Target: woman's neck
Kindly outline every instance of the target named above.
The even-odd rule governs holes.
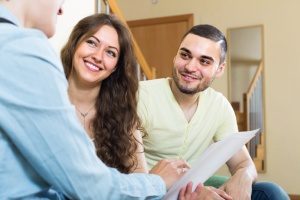
[[[101,85],[99,83],[99,87],[84,87],[77,83],[74,79],[71,78],[67,81],[69,81],[68,93],[71,103],[75,106],[77,115],[82,125],[92,140],[94,137],[94,133],[92,123],[94,118],[96,114],[96,110],[95,106],[98,95],[99,94]]]
[[[101,86],[100,83],[98,87],[90,87],[84,86],[80,84],[72,78],[71,78],[67,81],[69,81],[68,93],[69,95],[70,101],[76,106],[81,108],[81,110],[86,110],[90,108],[91,106],[95,105],[100,89]]]

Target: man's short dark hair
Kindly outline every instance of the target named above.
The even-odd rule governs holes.
[[[220,44],[221,49],[220,64],[224,62],[226,58],[227,47],[227,43],[226,39],[224,35],[220,30],[215,27],[211,25],[205,24],[199,24],[201,25],[196,25],[191,28],[183,37],[183,40],[188,34],[192,34],[209,39],[215,42],[219,42]]]

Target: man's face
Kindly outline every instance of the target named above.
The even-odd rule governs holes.
[[[173,78],[176,85],[181,92],[187,94],[194,94],[203,91],[209,87],[213,81],[215,77],[220,77],[225,67],[225,63],[220,64],[220,59],[221,51],[220,44],[211,40],[192,34],[188,34],[183,40],[176,55],[174,59]]]

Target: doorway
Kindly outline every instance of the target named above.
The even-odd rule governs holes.
[[[146,59],[150,67],[154,67],[156,70],[156,78],[172,77],[173,59],[177,52],[180,43],[183,36],[193,25],[193,14],[185,14],[187,15],[182,15],[163,17],[130,21],[127,22],[130,29]]]

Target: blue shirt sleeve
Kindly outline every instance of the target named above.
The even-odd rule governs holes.
[[[54,52],[49,46],[47,39],[40,32],[32,30],[25,30],[14,34],[8,34],[5,41],[1,40],[0,55],[0,108],[1,112],[0,119],[0,149],[4,150],[3,158],[8,159],[7,163],[1,158],[0,163],[0,186],[0,193],[12,185],[19,184],[20,187],[26,187],[26,191],[21,189],[17,192],[28,195],[32,192],[38,192],[48,187],[53,187],[72,199],[160,199],[166,192],[165,184],[159,176],[146,174],[134,174],[126,175],[104,165],[96,155],[94,146],[81,126],[76,116],[74,107],[70,104],[67,93],[67,84],[62,67]],[[2,181],[6,178],[13,180],[9,182]],[[12,177],[16,174],[20,174],[18,177]],[[23,171],[23,176],[19,171]]]

